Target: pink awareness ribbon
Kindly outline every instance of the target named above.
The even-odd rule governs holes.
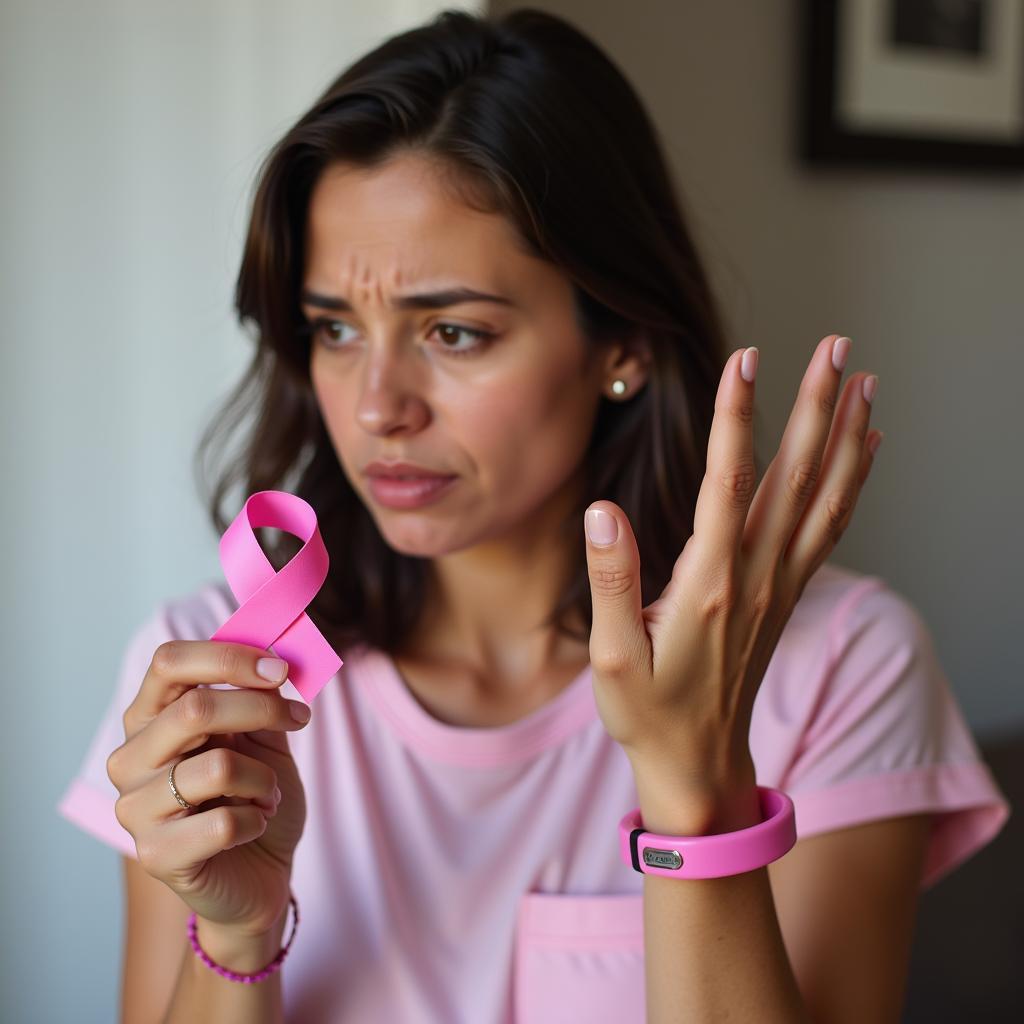
[[[284,491],[266,490],[253,493],[219,540],[220,561],[228,583],[240,606],[209,639],[269,648],[289,664],[288,679],[308,704],[344,664],[305,611],[326,579],[329,566],[328,554],[319,531],[314,510],[305,500]],[[306,543],[278,573],[265,555],[253,530],[267,526],[289,532]]]

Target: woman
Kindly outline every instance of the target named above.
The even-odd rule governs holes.
[[[265,651],[207,639],[238,605],[220,580],[163,603],[132,637],[108,714],[60,810],[124,853],[128,910],[123,987],[125,1019],[442,1022],[899,1019],[917,895],[992,838],[1009,813],[950,692],[923,621],[885,582],[825,562],[849,522],[881,433],[868,427],[876,377],[860,370],[839,387],[851,342],[832,333],[815,345],[779,452],[758,487],[751,422],[757,349],[731,352],[648,116],[606,55],[564,20],[525,9],[494,20],[451,11],[376,48],[343,73],[270,153],[261,171],[236,294],[238,317],[258,338],[254,364],[215,428],[258,411],[241,459],[224,471],[210,503],[219,532],[228,488],[291,490],[314,505],[332,569],[309,614],[345,661],[302,723]],[[736,834],[762,821],[757,785],[785,791],[796,806],[797,845],[761,868],[715,877],[664,879],[622,862],[617,825],[635,807],[646,830],[680,837]],[[264,542],[279,569],[300,544],[287,534]],[[195,948],[184,938],[193,911]]]

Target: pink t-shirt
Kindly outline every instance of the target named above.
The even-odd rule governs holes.
[[[540,1024],[644,1020],[642,897],[644,879],[619,859],[617,823],[638,802],[629,761],[605,731],[594,702],[589,667],[555,698],[513,724],[495,728],[461,728],[437,721],[410,694],[390,657],[364,645],[340,653],[345,664],[314,701],[312,722],[288,737],[307,795],[307,822],[296,852],[292,884],[302,918],[282,976],[286,1020],[305,1023],[386,1021],[401,1024]],[[991,840],[1001,830],[1010,810],[962,717],[923,621],[911,604],[880,580],[826,562],[809,581],[781,637],[754,704],[750,744],[759,784],[783,789],[794,799],[798,837],[913,812],[936,812],[921,886],[926,889]],[[64,817],[127,856],[136,857],[134,840],[114,816],[117,791],[106,775],[106,757],[124,741],[122,714],[136,694],[156,646],[168,639],[207,639],[238,606],[226,584],[213,582],[164,603],[135,631],[125,651],[115,692],[79,769],[57,806]],[[289,681],[280,693],[299,698]]]

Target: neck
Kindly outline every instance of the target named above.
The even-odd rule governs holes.
[[[575,563],[562,526],[572,506],[570,495],[550,504],[516,534],[434,559],[425,613],[401,655],[412,660],[458,666],[495,682],[506,681],[511,684],[541,678],[555,666],[578,665],[588,659],[589,643],[567,637],[542,622],[561,594]]]

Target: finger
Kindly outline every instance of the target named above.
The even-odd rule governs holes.
[[[872,430],[868,435],[861,461],[861,465],[858,471],[858,492],[862,489],[871,470],[877,450],[884,435],[882,431]],[[805,578],[810,576],[826,559],[830,552],[822,550],[813,566],[811,572],[806,574]],[[857,504],[853,505],[848,512],[841,526],[841,532],[845,532]]]
[[[608,500],[592,503],[585,514],[586,551],[593,609],[593,618],[590,640],[590,660],[596,671],[609,675],[632,671],[650,671],[650,645],[642,615],[642,605],[639,550],[627,516],[618,506]]]
[[[848,338],[833,334],[825,337],[817,345],[802,380],[797,400],[790,414],[778,452],[768,468],[752,502],[743,540],[744,551],[751,552],[751,570],[758,578],[775,571],[820,478],[824,450],[830,434],[843,369],[837,369],[834,358],[843,366],[849,346]]]
[[[232,685],[274,690],[284,682],[286,674],[270,680],[260,674],[260,660],[277,661],[281,659],[269,659],[267,650],[243,644],[204,640],[173,640],[160,645],[154,653],[137,695],[124,713],[125,736],[129,739],[187,691],[201,684],[228,683]]]
[[[140,861],[147,870],[156,877],[166,877],[200,867],[216,854],[256,839],[266,831],[268,818],[257,806],[251,804],[223,805],[198,813],[157,823],[143,835],[137,846]]]
[[[837,423],[826,450],[820,479],[804,516],[798,525],[785,552],[786,570],[804,577],[825,559],[837,545],[852,516],[866,471],[865,463],[869,469],[872,457],[867,445],[872,405],[863,397],[863,383],[871,374],[859,373],[852,377],[845,388],[837,415]]]
[[[183,798],[193,805],[192,809],[184,808],[177,802],[169,784],[169,766],[164,766],[144,784],[122,795],[119,802],[118,817],[133,834],[140,834],[154,822],[196,814],[209,801],[233,797],[261,804],[269,815],[276,810],[277,773],[268,765],[257,759],[222,746],[178,760],[174,772],[174,784]]]
[[[744,354],[749,351],[748,364],[756,373],[758,349],[739,349],[731,355],[725,366],[716,396],[715,409],[709,440],[706,472],[699,492],[695,509],[693,538],[702,554],[718,565],[723,554],[731,556],[738,554],[744,524],[756,482],[753,433],[754,384],[740,376]]]
[[[143,788],[149,798],[146,807],[166,808],[167,814],[156,815],[161,819],[186,816],[222,803],[253,802],[268,816],[275,815],[280,797],[277,774],[268,763],[231,748],[221,747],[186,757],[175,762],[174,781],[179,794],[192,805],[191,809],[181,808],[170,789],[168,765]]]
[[[303,701],[288,700],[279,694],[247,689],[230,690],[207,688],[193,688],[168,707],[121,748],[118,768],[124,778],[131,778],[161,770],[172,761],[203,745],[211,736],[229,733],[241,733],[267,729],[297,731],[306,725],[292,716],[292,709],[310,710]]]

